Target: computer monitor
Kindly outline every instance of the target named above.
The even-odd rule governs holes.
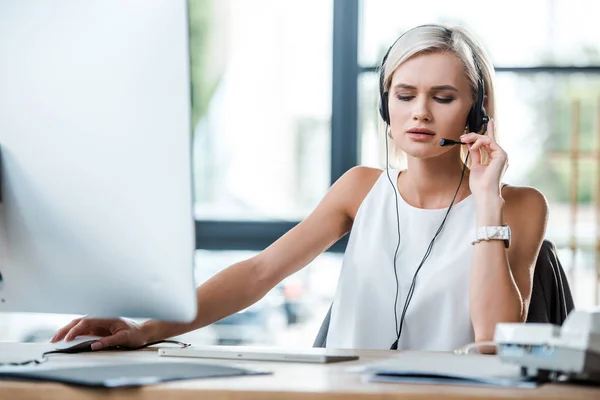
[[[197,315],[193,263],[195,249],[191,155],[191,108],[187,5],[185,0],[156,0],[134,1],[112,0],[1,0],[0,5],[0,136],[1,162],[0,245],[0,311],[82,314],[103,317],[151,318],[187,322]]]

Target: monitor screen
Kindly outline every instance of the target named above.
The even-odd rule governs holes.
[[[152,318],[187,322],[197,315],[193,266],[195,248],[191,156],[191,112],[187,5],[185,0],[83,0],[4,0],[0,2],[0,141],[1,163],[0,244],[0,311],[82,314],[104,317]]]

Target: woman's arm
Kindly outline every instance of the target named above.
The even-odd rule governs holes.
[[[527,315],[532,287],[532,279],[537,257],[545,233],[548,211],[547,202],[543,195],[535,189],[522,187],[506,187],[501,195],[477,199],[477,227],[509,224],[512,234],[510,247],[506,249],[503,241],[499,240],[483,241],[475,244],[472,267],[470,287],[470,295],[471,317],[476,341],[492,341],[496,324],[500,322],[525,322]]]
[[[342,176],[332,187],[316,208],[308,217],[255,257],[231,266],[214,276],[197,289],[198,311],[196,319],[188,324],[178,324],[150,321],[141,326],[150,341],[170,337],[203,327],[254,304],[285,278],[303,268],[350,230],[356,211],[380,174],[380,170],[363,167],[355,167]]]
[[[304,220],[256,256],[228,267],[197,288],[197,302],[198,310],[196,318],[189,323],[179,323],[151,320],[140,326],[124,320],[84,318],[76,319],[58,331],[52,340],[71,339],[82,334],[90,334],[104,336],[96,348],[118,345],[136,347],[152,341],[159,340],[185,333],[208,325],[251,305],[260,299],[279,282],[308,264],[350,230],[357,209],[364,198],[382,171],[364,167],[356,167],[344,174],[331,188],[312,213]]]
[[[476,342],[489,341],[493,339],[496,324],[500,322],[526,322],[532,287],[532,279],[538,253],[545,235],[548,211],[548,205],[543,195],[535,189],[529,188],[506,187],[501,193],[500,184],[508,163],[507,153],[495,142],[493,118],[488,124],[487,136],[473,133],[463,135],[460,140],[467,143],[472,160],[469,177],[469,185],[476,202],[476,213],[477,227],[509,225],[512,234],[510,248],[506,249],[503,240],[482,241],[475,244],[471,273],[470,292],[470,311]],[[481,150],[488,155],[488,162],[483,162]]]

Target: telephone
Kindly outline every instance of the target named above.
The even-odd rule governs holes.
[[[520,364],[522,376],[540,380],[571,381],[581,381],[600,384],[600,308],[591,310],[573,310],[567,317],[562,326],[543,323],[500,323],[496,325],[494,340],[497,346],[497,354],[503,363]]]

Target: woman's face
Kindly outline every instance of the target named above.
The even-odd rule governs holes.
[[[392,76],[388,99],[391,133],[396,145],[410,156],[421,158],[435,157],[448,151],[453,147],[439,147],[439,139],[446,138],[457,140],[464,132],[467,116],[472,105],[471,91],[464,67],[460,60],[451,53],[435,53],[418,55],[411,58],[398,67]]]

